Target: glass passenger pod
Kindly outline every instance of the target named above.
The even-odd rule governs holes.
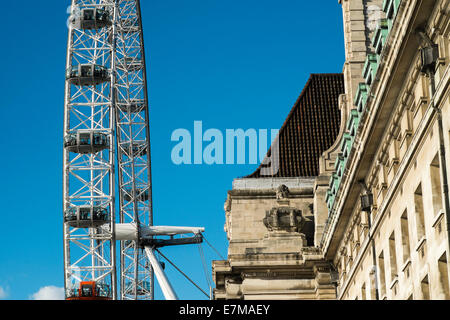
[[[80,64],[71,67],[71,69],[67,70],[66,78],[70,83],[75,85],[82,86],[97,85],[106,82],[110,81],[110,75],[107,68],[103,66],[95,64]]]
[[[129,57],[125,57],[125,58],[119,60],[120,64],[119,64],[124,70],[133,71],[138,71],[143,69],[143,62],[141,59],[137,58]]]
[[[112,300],[112,296],[111,291],[109,285],[97,283],[94,281],[86,281],[80,283],[77,287],[69,289],[66,293],[66,300]]]
[[[64,222],[70,226],[76,228],[95,228],[110,222],[108,210],[104,207],[92,206],[79,206],[77,207],[72,207],[66,210],[64,216]]]
[[[112,24],[112,20],[109,11],[99,8],[83,8],[79,13],[74,15],[72,22],[75,28],[91,30],[95,29],[99,29],[111,26]]]
[[[69,152],[85,154],[90,154],[99,152],[105,149],[109,148],[109,140],[107,135],[102,133],[90,131],[83,131],[81,130],[75,133],[67,135],[64,140],[64,146]]]
[[[144,108],[144,99],[131,99],[128,103],[128,101],[118,99],[117,105],[122,112],[131,113],[136,113],[141,112]]]
[[[147,153],[147,147],[146,143],[142,142],[136,142],[132,143],[126,143],[122,145],[122,148],[125,154],[129,157],[141,157],[146,155]]]
[[[148,201],[149,199],[149,190],[147,189],[146,189],[139,188],[135,189],[135,196],[138,201]],[[133,200],[133,194],[132,189],[126,189],[123,193],[123,199],[129,202]]]

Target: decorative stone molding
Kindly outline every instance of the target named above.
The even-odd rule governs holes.
[[[305,223],[305,220],[302,215],[302,211],[294,207],[289,207],[289,197],[290,193],[289,189],[286,185],[282,184],[276,190],[276,197],[278,206],[274,207],[270,210],[266,211],[266,215],[263,222],[269,232],[277,232],[281,231],[290,232],[295,232],[300,233]]]
[[[340,126],[339,132],[333,145],[328,149],[323,152],[319,160],[319,175],[330,175],[333,171],[336,158],[340,151],[339,149],[343,134],[346,132],[346,125],[351,103],[349,103],[348,99],[347,94],[340,94],[338,104],[340,111],[341,115]]]
[[[224,204],[225,218],[224,231],[226,232],[228,240],[232,239],[231,238],[231,231],[232,233],[231,226],[231,198],[229,194],[228,194],[227,198]]]
[[[284,200],[288,199],[289,195],[289,188],[285,185],[283,184],[279,186],[276,191],[276,199],[279,200]]]
[[[240,299],[242,295],[241,284],[242,281],[228,278],[228,279],[225,280],[225,287],[228,298],[235,299]]]
[[[269,231],[279,231],[296,232],[300,233],[301,232],[305,222],[305,220],[302,216],[302,211],[296,208],[290,207],[275,207],[270,210],[266,212],[266,216],[263,220],[264,224]]]
[[[322,253],[322,251],[320,247],[302,247],[300,251],[302,255],[321,255]]]

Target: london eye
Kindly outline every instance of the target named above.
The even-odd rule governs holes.
[[[154,277],[155,273],[167,299],[176,299],[175,295],[159,263],[155,258],[154,251],[163,246],[202,242],[203,228],[153,227],[149,114],[142,20],[139,0],[72,0],[67,52],[64,125],[64,181],[63,192],[64,224],[64,271],[66,300],[154,300]],[[177,240],[176,235],[194,234]]]

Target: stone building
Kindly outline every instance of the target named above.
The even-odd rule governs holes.
[[[449,199],[447,182],[449,178],[450,138],[449,54],[450,48],[450,1],[446,0],[386,0],[369,2],[382,8],[383,13],[375,29],[369,30],[363,23],[369,1],[342,1],[345,28],[346,56],[344,74],[346,81],[346,96],[340,101],[349,109],[347,131],[341,138],[341,148],[327,194],[328,220],[320,246],[325,259],[332,261],[339,274],[337,299],[450,299],[448,262],[449,256]]]
[[[244,178],[235,180],[225,203],[225,228],[229,241],[228,260],[213,262],[213,274],[216,285],[215,299],[449,299],[450,219],[448,185],[450,165],[450,0],[341,0],[344,20],[345,61],[342,74],[312,75],[283,125],[276,140],[278,157],[274,158],[272,149],[267,153],[272,162],[277,159],[276,171],[267,173],[263,165],[254,173]]]
[[[234,180],[232,189],[229,193],[225,204],[226,221],[225,228],[229,241],[228,259],[224,261],[215,261],[213,265],[213,274],[216,284],[215,299],[335,299],[336,293],[335,286],[332,282],[333,268],[329,261],[324,260],[321,250],[315,245],[320,239],[327,218],[325,196],[321,198],[321,203],[315,203],[315,192],[318,182],[322,182],[324,195],[330,176],[320,179],[319,172],[325,168],[333,169],[330,160],[321,159],[322,154],[332,146],[339,132],[341,121],[337,98],[344,92],[344,80],[342,74],[312,74],[282,127],[263,164],[252,174],[244,178]],[[269,157],[274,162],[269,171],[265,166]],[[278,157],[273,157],[276,146]],[[315,212],[323,213],[318,216]]]

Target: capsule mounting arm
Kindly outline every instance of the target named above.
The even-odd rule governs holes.
[[[191,234],[198,235],[205,231],[205,229],[201,227],[185,227],[163,226],[142,226],[138,228],[135,224],[129,223],[122,223],[120,224],[116,224],[116,228],[115,232],[116,240],[124,241],[131,240],[145,240],[150,239],[155,236],[172,236],[184,234]]]

